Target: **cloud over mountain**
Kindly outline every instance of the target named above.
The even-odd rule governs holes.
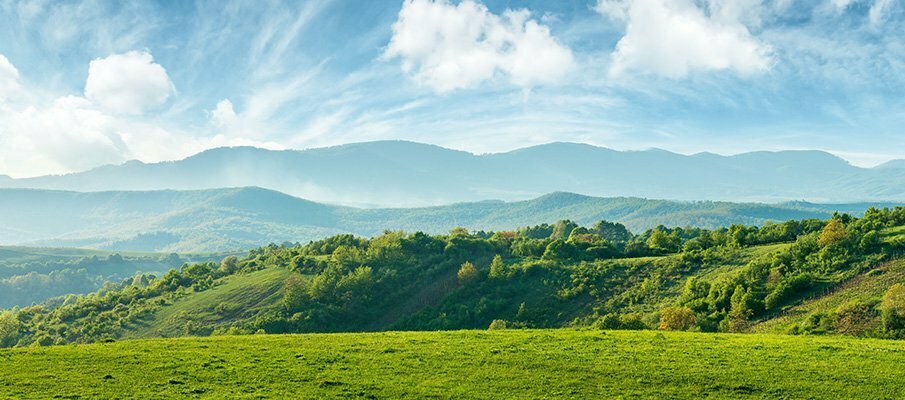
[[[90,62],[88,76],[85,86],[85,96],[89,99],[96,102],[106,109],[114,112],[128,114],[140,114],[150,108],[162,105],[175,92],[175,88],[166,71],[160,64],[154,63],[152,55],[145,51],[131,51],[124,54],[117,54],[104,58],[99,58]]]

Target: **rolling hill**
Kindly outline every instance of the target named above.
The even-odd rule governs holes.
[[[828,153],[817,151],[756,152],[727,156],[705,153],[686,156],[661,150],[621,151],[575,143],[553,143],[501,153],[477,155],[430,145],[400,141],[380,141],[305,150],[273,151],[248,147],[211,149],[182,160],[149,164],[133,161],[118,165],[110,165],[78,173],[22,179],[0,178],[0,187],[96,191],[125,190],[191,190],[230,187],[258,186],[321,202],[362,206],[399,207],[435,205],[495,199],[510,201],[531,199],[552,192],[573,192],[606,197],[621,196],[684,200],[708,200],[773,202],[803,199],[814,202],[843,202],[905,200],[905,168],[858,168]]]
[[[78,247],[122,251],[179,252],[218,252],[252,248],[268,243],[303,242],[345,232],[368,237],[390,230],[421,231],[433,234],[442,233],[459,226],[474,230],[506,230],[569,218],[586,226],[601,220],[621,222],[637,233],[659,225],[712,228],[734,224],[760,225],[768,221],[783,221],[791,219],[826,218],[836,211],[860,215],[870,206],[893,206],[886,203],[820,204],[797,202],[774,204],[663,201],[634,198],[599,198],[566,193],[554,193],[531,200],[514,202],[488,201],[431,207],[367,209],[322,204],[259,188],[232,188],[192,191],[156,191],[80,192],[26,189],[0,189],[0,243],[66,247]]]
[[[871,211],[861,218],[838,215],[827,221],[794,221],[763,227],[734,227],[727,231],[658,228],[637,236],[616,236],[608,224],[580,227],[562,222],[490,237],[461,231],[435,236],[389,232],[369,240],[341,235],[299,246],[267,246],[249,251],[246,257],[187,265],[158,277],[143,275],[88,295],[67,297],[63,302],[0,311],[0,348],[0,365],[0,397],[19,398],[503,398],[702,398],[836,398],[897,399],[905,396],[905,341],[905,320],[905,208]],[[10,248],[8,259],[28,261],[43,255]],[[46,256],[70,253],[53,249]]]
[[[634,237],[616,236],[606,225],[583,227],[562,223],[488,237],[460,231],[437,236],[391,232],[369,239],[340,235],[303,245],[283,246],[270,245],[249,251],[245,258],[229,257],[218,263],[191,264],[157,277],[138,276],[90,295],[67,298],[65,302],[0,313],[0,347],[92,342],[115,339],[266,332],[271,333],[348,332],[395,330],[441,330],[497,328],[542,328],[586,326],[608,329],[659,329],[715,332],[830,333],[893,338],[905,336],[905,320],[895,319],[897,303],[879,302],[904,282],[905,208],[873,212],[858,220],[839,215],[828,221],[793,221],[762,228],[738,226],[729,231],[659,228]],[[855,312],[839,307],[852,300],[860,302]],[[824,323],[812,323],[815,312]]]

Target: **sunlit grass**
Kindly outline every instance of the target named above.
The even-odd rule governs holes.
[[[0,350],[0,397],[23,398],[150,398],[195,396],[207,398],[606,398],[902,398],[905,394],[905,342],[831,337],[811,337],[654,332],[571,330],[529,330],[521,331],[455,331],[449,332],[230,336],[129,341],[105,344]]]

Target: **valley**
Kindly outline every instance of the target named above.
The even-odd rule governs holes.
[[[890,202],[831,204],[788,202],[776,204],[654,200],[628,197],[600,198],[568,193],[552,193],[530,200],[510,202],[486,201],[417,208],[356,208],[318,203],[266,189],[250,187],[183,191],[165,190],[157,191],[79,192],[26,189],[0,189],[0,234],[0,243],[34,246],[75,247],[114,251],[136,251],[166,253],[205,253],[243,251],[271,243],[304,243],[337,234],[352,234],[364,237],[379,235],[387,230],[421,231],[430,234],[442,234],[460,226],[475,231],[500,231],[568,219],[585,225],[604,220],[622,223],[634,233],[660,226],[679,227],[688,226],[711,229],[737,224],[754,225],[798,219],[825,219],[838,212],[860,215],[870,207],[894,207],[903,203]]]

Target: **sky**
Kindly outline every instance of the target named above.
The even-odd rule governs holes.
[[[905,2],[893,0],[626,0],[526,1],[469,0],[345,1],[91,1],[0,0],[0,174],[22,177],[73,172],[135,159],[147,162],[180,159],[212,147],[248,145],[276,149],[301,149],[375,140],[410,140],[478,153],[498,152],[555,141],[581,142],[623,150],[660,148],[685,154],[704,152],[731,154],[761,150],[817,149],[831,152],[858,166],[868,167],[905,156]]]

